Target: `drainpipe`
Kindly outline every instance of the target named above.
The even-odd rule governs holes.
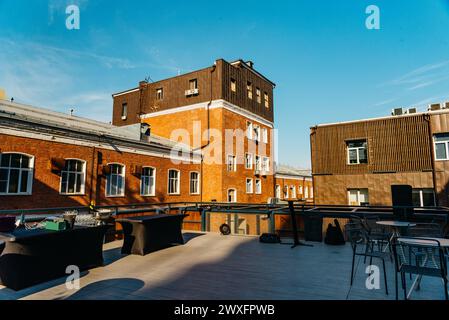
[[[431,158],[432,174],[433,185],[434,191],[435,196],[434,197],[436,206],[439,206],[439,200],[438,196],[436,180],[435,163],[435,158],[433,144],[433,136],[432,134],[433,130],[431,121],[431,117],[428,113],[424,115],[424,120],[426,121],[428,125],[429,141],[429,145]]]
[[[192,150],[194,151],[200,150],[202,151],[203,150],[210,145],[210,107],[213,101],[213,80],[212,75],[216,70],[216,63],[210,68],[212,68],[210,72],[210,100],[207,105],[206,110],[207,108],[207,143],[198,148],[194,149]],[[200,189],[200,201],[203,202],[203,186],[204,182],[203,175],[203,171],[204,157],[203,153],[201,153],[200,174],[201,178]]]

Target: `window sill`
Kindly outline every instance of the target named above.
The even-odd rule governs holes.
[[[84,196],[87,194],[83,193],[59,193],[59,195],[64,196]]]
[[[140,194],[140,196],[145,197],[154,197],[157,195],[153,194],[147,194],[149,195],[145,194]]]
[[[9,193],[0,193],[0,196],[30,196],[33,194],[31,193],[13,193],[15,194]]]
[[[106,195],[106,198],[125,198],[125,195]]]

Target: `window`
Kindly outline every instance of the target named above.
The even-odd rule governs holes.
[[[141,181],[141,195],[144,196],[155,196],[155,175],[156,171],[154,168],[150,167],[144,167],[142,168]]]
[[[264,128],[262,130],[262,140],[264,143],[268,143],[268,129]]]
[[[180,172],[177,170],[171,169],[170,171],[169,169],[168,182],[168,194],[179,194],[180,192]]]
[[[2,153],[0,156],[0,194],[5,195],[30,195],[32,191],[32,178],[34,162],[34,158],[26,155],[13,153]]]
[[[436,205],[435,201],[435,197],[434,190],[430,188],[425,188],[427,189],[413,189],[412,194],[413,202],[413,206],[420,207],[431,207]]]
[[[126,120],[127,118],[127,112],[128,110],[127,103],[123,103],[122,106],[121,118],[122,120]]]
[[[189,81],[189,89],[192,90],[198,89],[198,83],[197,79],[193,79]]]
[[[309,198],[309,188],[310,187],[306,186],[304,188],[304,198],[307,199]]]
[[[249,139],[253,139],[253,124],[251,122],[247,122],[247,138]]]
[[[313,195],[314,193],[313,187],[310,187],[310,198],[313,198],[315,196]]]
[[[434,137],[435,159],[438,160],[449,160],[449,133],[445,133],[443,134],[436,134]]]
[[[267,93],[265,91],[264,94],[264,103],[266,108],[269,108],[269,97]]]
[[[349,205],[354,206],[368,205],[369,203],[368,189],[348,189],[348,195]]]
[[[289,197],[289,190],[288,186],[284,186],[284,199],[288,199]]]
[[[247,82],[247,95],[249,99],[252,99],[253,97],[252,84],[251,82]]]
[[[197,172],[191,172],[190,175],[190,194],[200,194],[199,183],[199,173]]]
[[[256,125],[255,127],[254,125],[254,139],[259,142],[260,142],[261,136],[261,129],[260,127]]]
[[[163,88],[160,88],[156,90],[156,99],[159,100],[163,100],[164,95]]]
[[[366,140],[360,140],[356,141],[353,141],[347,142],[348,162],[348,164],[365,164],[368,162],[367,155],[367,144]]]
[[[246,181],[246,193],[253,193],[253,179],[249,178],[247,178]]]
[[[231,78],[231,83],[230,81],[231,86],[231,90],[232,92],[236,92],[236,80]]]
[[[303,195],[303,186],[299,186],[298,190],[300,195]]]
[[[111,197],[124,196],[125,192],[124,186],[125,184],[125,169],[123,165],[119,164],[109,164],[110,173],[107,175],[106,186],[106,196]]]
[[[259,104],[261,103],[261,92],[260,88],[256,88],[256,98],[258,99],[256,99]]]
[[[256,155],[255,158],[255,170],[261,171],[262,169],[262,165],[260,160],[260,156]]]
[[[61,172],[61,176],[60,193],[69,195],[74,194],[84,194],[85,186],[85,161],[70,159],[65,161],[65,165],[63,170]]]
[[[262,161],[262,171],[267,173],[268,172],[270,171],[270,159],[268,157],[264,157]]]
[[[275,188],[275,197],[278,199],[282,198],[281,197],[281,190],[280,185],[276,185]]]
[[[291,197],[294,198],[296,198],[296,188],[293,184],[292,186],[290,186]]]
[[[228,192],[228,202],[231,203],[236,203],[237,201],[237,193],[235,189],[229,189]]]
[[[245,156],[245,169],[252,169],[253,167],[253,155],[249,153],[246,153]]]
[[[227,160],[227,170],[230,172],[236,171],[236,157],[233,155],[228,155]]]
[[[260,179],[256,179],[255,182],[255,193],[257,194],[261,194],[262,192],[262,181]]]

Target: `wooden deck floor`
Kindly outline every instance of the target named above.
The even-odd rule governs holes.
[[[186,233],[187,243],[183,246],[174,247],[144,256],[125,256],[120,254],[121,241],[105,244],[105,266],[91,270],[82,275],[80,290],[67,290],[64,283],[65,279],[59,279],[17,292],[0,286],[0,299],[171,299],[287,299],[291,300],[312,299],[394,299],[394,275],[391,262],[388,271],[390,294],[385,296],[383,285],[380,290],[366,290],[363,260],[358,262],[357,275],[354,286],[350,289],[349,282],[351,259],[351,250],[349,246],[335,247],[313,242],[314,247],[299,247],[292,249],[288,245],[260,244],[255,237],[223,236],[216,234],[202,234]],[[444,299],[443,284],[437,279],[423,279],[421,290],[413,294],[412,299]]]

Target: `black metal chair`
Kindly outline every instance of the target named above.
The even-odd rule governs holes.
[[[399,237],[401,238],[395,238],[392,245],[395,258],[395,279],[396,299],[398,299],[398,272],[401,276],[401,280],[405,301],[407,298],[407,286],[405,274],[409,274],[422,277],[423,276],[438,277],[442,279],[444,283],[445,299],[448,300],[448,282],[447,263],[443,249],[438,240],[426,238]]]
[[[388,288],[386,272],[385,259],[388,258],[388,254],[386,254],[381,251],[374,251],[374,241],[370,239],[368,233],[360,223],[348,223],[345,227],[345,232],[349,241],[350,241],[353,253],[352,259],[351,278],[350,283],[352,287],[355,274],[355,260],[356,256],[360,256],[366,258],[370,258],[370,265],[372,265],[373,259],[379,259],[382,261],[384,277],[386,294],[388,295]]]

